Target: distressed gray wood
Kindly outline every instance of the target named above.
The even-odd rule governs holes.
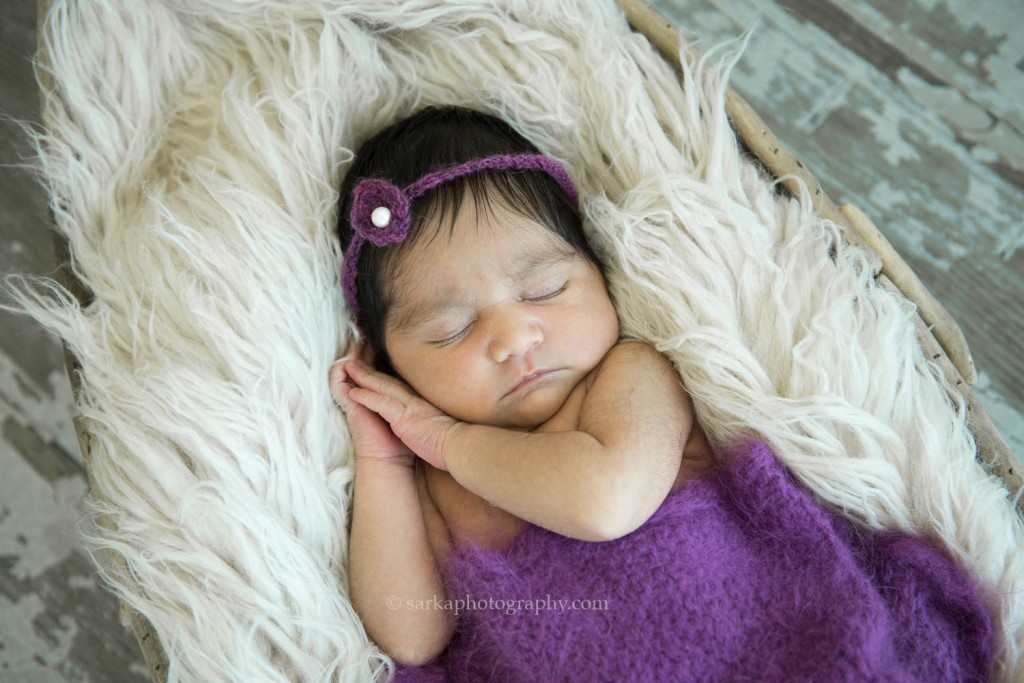
[[[0,682],[21,683],[96,683],[146,681],[150,679],[133,633],[120,623],[117,600],[104,589],[87,555],[81,549],[75,533],[83,518],[82,502],[87,489],[77,438],[73,427],[71,395],[61,346],[26,318],[0,311],[0,518]],[[35,48],[36,5],[34,0],[11,0],[0,4],[0,133],[0,265],[5,273],[54,274],[56,265],[44,190],[23,166],[31,160],[31,149],[19,128],[5,118],[38,121],[38,95],[30,60]]]
[[[1019,459],[1024,451],[1024,209],[1024,4],[995,0],[964,2],[948,0],[781,0],[654,0],[651,4],[682,27],[704,50],[741,34],[761,16],[743,56],[734,69],[731,83],[789,148],[805,162],[836,202],[857,204],[873,220],[962,327],[980,374],[974,392]]]
[[[654,5],[708,47],[742,32],[760,9],[763,18],[734,74],[733,84],[790,149],[800,155],[837,201],[855,203],[867,212],[964,328],[979,370],[977,394],[1018,457],[1024,454],[1024,364],[1020,340],[1024,328],[1024,136],[1024,4],[1007,0],[783,0],[655,0]],[[132,633],[119,622],[116,600],[105,593],[74,537],[86,486],[71,418],[70,392],[59,345],[24,319],[0,312],[0,577],[0,681],[147,681],[148,675]],[[44,193],[20,165],[31,153],[16,126],[0,121],[0,265],[4,272],[54,273],[55,264]],[[38,98],[29,60],[34,49],[35,1],[9,0],[0,4],[0,112],[18,119],[37,120]]]

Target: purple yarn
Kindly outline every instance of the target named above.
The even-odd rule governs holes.
[[[558,183],[575,207],[578,203],[577,192],[564,167],[555,160],[540,154],[509,154],[484,157],[427,173],[418,180],[402,189],[383,178],[363,178],[353,188],[353,199],[349,218],[353,231],[353,237],[344,258],[341,281],[345,296],[353,315],[359,316],[356,280],[358,260],[363,246],[367,241],[379,247],[400,243],[406,239],[411,223],[411,204],[415,199],[440,185],[458,177],[487,170],[513,171],[536,170],[544,171]],[[372,222],[372,212],[381,207],[388,209],[391,215],[386,226],[380,228]]]
[[[635,533],[608,543],[584,543],[530,526],[505,553],[474,547],[457,548],[444,571],[451,599],[471,597],[477,606],[459,613],[456,633],[447,651],[424,668],[399,667],[398,681],[766,681],[966,682],[986,680],[992,662],[993,626],[978,587],[942,549],[906,533],[865,531],[824,508],[794,481],[765,443],[753,443],[735,452],[728,466],[712,477],[692,481],[667,499],[651,519]],[[505,611],[482,606],[487,599],[546,599],[607,600],[607,609]]]
[[[354,232],[376,246],[381,247],[401,242],[407,237],[409,225],[410,203],[411,198],[393,184],[385,180],[374,178],[367,178],[360,181],[353,190],[353,198],[350,219]],[[389,224],[382,228],[374,225],[371,218],[372,212],[379,207],[386,207],[390,212]]]

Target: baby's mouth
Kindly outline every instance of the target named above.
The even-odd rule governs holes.
[[[554,373],[554,370],[538,370],[519,379],[516,383],[505,395],[505,397],[524,391],[537,384]]]

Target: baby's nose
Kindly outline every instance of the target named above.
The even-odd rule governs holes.
[[[524,355],[543,340],[543,334],[540,327],[532,317],[521,313],[509,312],[496,317],[492,322],[492,332],[489,348],[489,353],[493,361],[501,363],[511,357]]]

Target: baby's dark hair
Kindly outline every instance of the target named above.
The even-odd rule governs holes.
[[[358,313],[357,323],[377,356],[379,369],[393,373],[385,344],[385,317],[393,302],[393,269],[405,250],[416,242],[425,227],[438,218],[437,229],[451,229],[467,188],[479,211],[496,199],[507,208],[548,228],[600,269],[600,263],[584,236],[577,208],[556,181],[545,171],[493,171],[487,170],[454,178],[416,198],[411,205],[411,223],[407,240],[382,248],[365,242],[358,256],[356,282]],[[428,107],[379,132],[361,146],[340,187],[338,231],[342,248],[346,253],[354,235],[350,220],[353,188],[362,178],[383,178],[400,187],[408,186],[431,171],[498,154],[540,153],[535,146],[500,119],[463,107]]]

